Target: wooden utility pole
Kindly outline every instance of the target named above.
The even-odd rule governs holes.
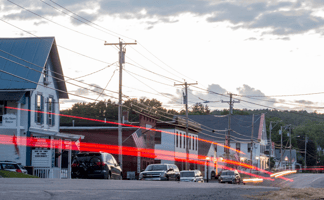
[[[189,143],[189,139],[190,139],[188,131],[188,86],[192,85],[196,85],[199,83],[195,82],[197,83],[189,83],[185,82],[184,84],[174,84],[174,86],[178,86],[183,85],[185,86],[185,94],[184,101],[186,102],[184,102],[186,106],[186,138],[185,142],[186,152],[186,162],[185,169],[188,170],[189,170],[189,146],[188,148]]]
[[[229,107],[228,122],[228,131],[226,136],[225,137],[225,146],[231,147],[230,146],[230,140],[231,124],[231,114],[233,114],[233,110],[232,110],[235,102],[236,103],[240,103],[240,100],[234,101],[236,100],[232,100],[232,95],[234,94],[230,93],[230,101],[223,101],[223,100],[220,102],[225,103],[229,103]],[[229,159],[229,150],[230,149],[226,148],[226,158]]]
[[[104,45],[112,45],[119,46],[119,93],[118,112],[118,155],[118,160],[120,164],[120,167],[123,168],[122,155],[123,155],[122,150],[122,129],[121,125],[122,121],[122,73],[123,65],[125,62],[125,58],[126,48],[125,50],[126,45],[135,45],[137,44],[135,40],[135,43],[123,43],[119,38],[119,43],[107,43],[106,41]]]

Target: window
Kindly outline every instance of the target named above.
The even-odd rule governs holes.
[[[48,122],[47,120],[48,125],[53,126],[54,124],[54,119],[55,115],[51,114],[54,113],[54,102],[53,97],[49,97],[51,98],[48,98],[47,106],[48,118]]]
[[[240,143],[236,143],[236,150],[240,151]]]
[[[0,102],[0,123],[2,123],[2,117],[5,113],[5,103],[7,102],[1,101]]]
[[[43,78],[43,82],[46,86],[48,83],[48,71],[49,71],[48,67],[49,69],[48,65],[45,65],[44,69]]]
[[[189,140],[188,143],[189,147],[188,145],[188,149],[191,149],[191,136],[189,136],[189,137],[185,139]]]
[[[155,134],[155,144],[161,144],[161,132],[160,131],[156,131]]]
[[[180,142],[180,146],[178,147],[182,148],[182,133],[179,133]]]
[[[178,142],[179,134],[180,133],[176,132],[175,139],[176,147],[178,147]]]
[[[183,148],[186,148],[186,138],[184,133],[183,136]]]
[[[251,143],[248,143],[248,152],[251,152]]]
[[[35,114],[35,119],[36,123],[42,124],[43,122],[43,113],[41,113],[43,110],[43,98],[41,94],[37,94],[36,97]]]

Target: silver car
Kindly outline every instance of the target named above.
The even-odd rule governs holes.
[[[241,181],[241,178],[239,172],[238,174],[237,170],[233,171],[227,170],[225,170],[221,172],[221,174],[218,179],[219,181],[219,183],[226,183],[226,182],[234,184],[237,183],[238,185]]]
[[[180,172],[180,181],[183,182],[202,182],[203,184],[204,180],[202,174],[199,170],[184,170]]]
[[[27,174],[27,170],[19,163],[17,163],[13,161],[0,161],[0,170],[10,171],[15,172]]]

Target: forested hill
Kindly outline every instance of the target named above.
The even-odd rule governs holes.
[[[283,111],[264,109],[260,109],[262,110],[234,110],[234,114],[244,115],[255,114],[266,113],[266,118],[268,119],[275,120],[275,118],[277,118],[283,121],[283,123],[293,125],[294,127],[305,124],[306,123],[311,121],[314,122],[324,122],[324,114],[313,113],[309,113],[306,111]],[[211,114],[216,115],[228,114],[227,113],[229,112],[226,110],[215,110],[211,112]]]

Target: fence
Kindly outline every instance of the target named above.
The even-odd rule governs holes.
[[[33,174],[33,175],[38,177],[41,178],[52,178],[63,179],[67,179],[68,177],[68,169],[52,168],[47,168],[41,167],[43,168],[38,167],[34,167]]]

